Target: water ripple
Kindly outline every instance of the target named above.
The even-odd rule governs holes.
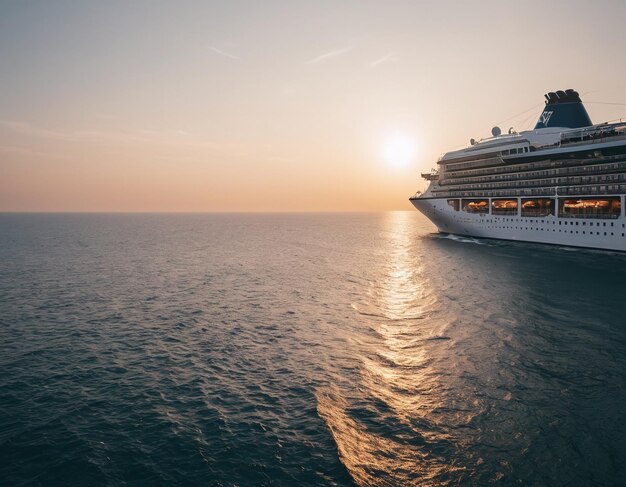
[[[616,254],[436,236],[418,212],[377,214],[301,215],[0,215],[0,452],[2,485],[90,484],[230,485],[621,485],[626,483],[623,408],[626,398],[625,256]]]

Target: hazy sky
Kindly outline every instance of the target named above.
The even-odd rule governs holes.
[[[42,1],[0,0],[0,211],[312,211],[409,209],[408,197],[423,186],[418,173],[431,169],[442,152],[463,146],[471,138],[488,137],[492,125],[530,129],[540,114],[544,92],[572,88],[580,92],[594,123],[626,116],[626,106],[590,102],[626,102],[626,2],[388,1],[270,2]],[[414,146],[414,158],[401,165],[384,153],[397,138]]]

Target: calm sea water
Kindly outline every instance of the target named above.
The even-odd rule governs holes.
[[[621,254],[437,236],[428,222],[415,211],[377,214],[255,215],[0,215],[0,484],[5,485],[483,485],[626,485],[626,256]]]

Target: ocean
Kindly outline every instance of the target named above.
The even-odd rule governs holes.
[[[227,486],[269,485],[568,486],[626,486],[626,254],[442,236],[417,212],[333,214],[0,214],[0,485],[204,485]]]

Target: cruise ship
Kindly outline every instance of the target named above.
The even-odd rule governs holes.
[[[612,250],[626,251],[626,219],[624,213],[624,197],[626,193],[626,122],[593,124],[577,92],[570,89],[547,93],[544,107],[533,130],[515,132],[512,128],[504,135],[497,126],[492,131],[493,136],[479,141],[471,140],[468,148],[446,153],[437,163],[438,167],[421,176],[430,182],[427,190],[410,198],[411,203],[435,224],[439,232],[458,235]]]

